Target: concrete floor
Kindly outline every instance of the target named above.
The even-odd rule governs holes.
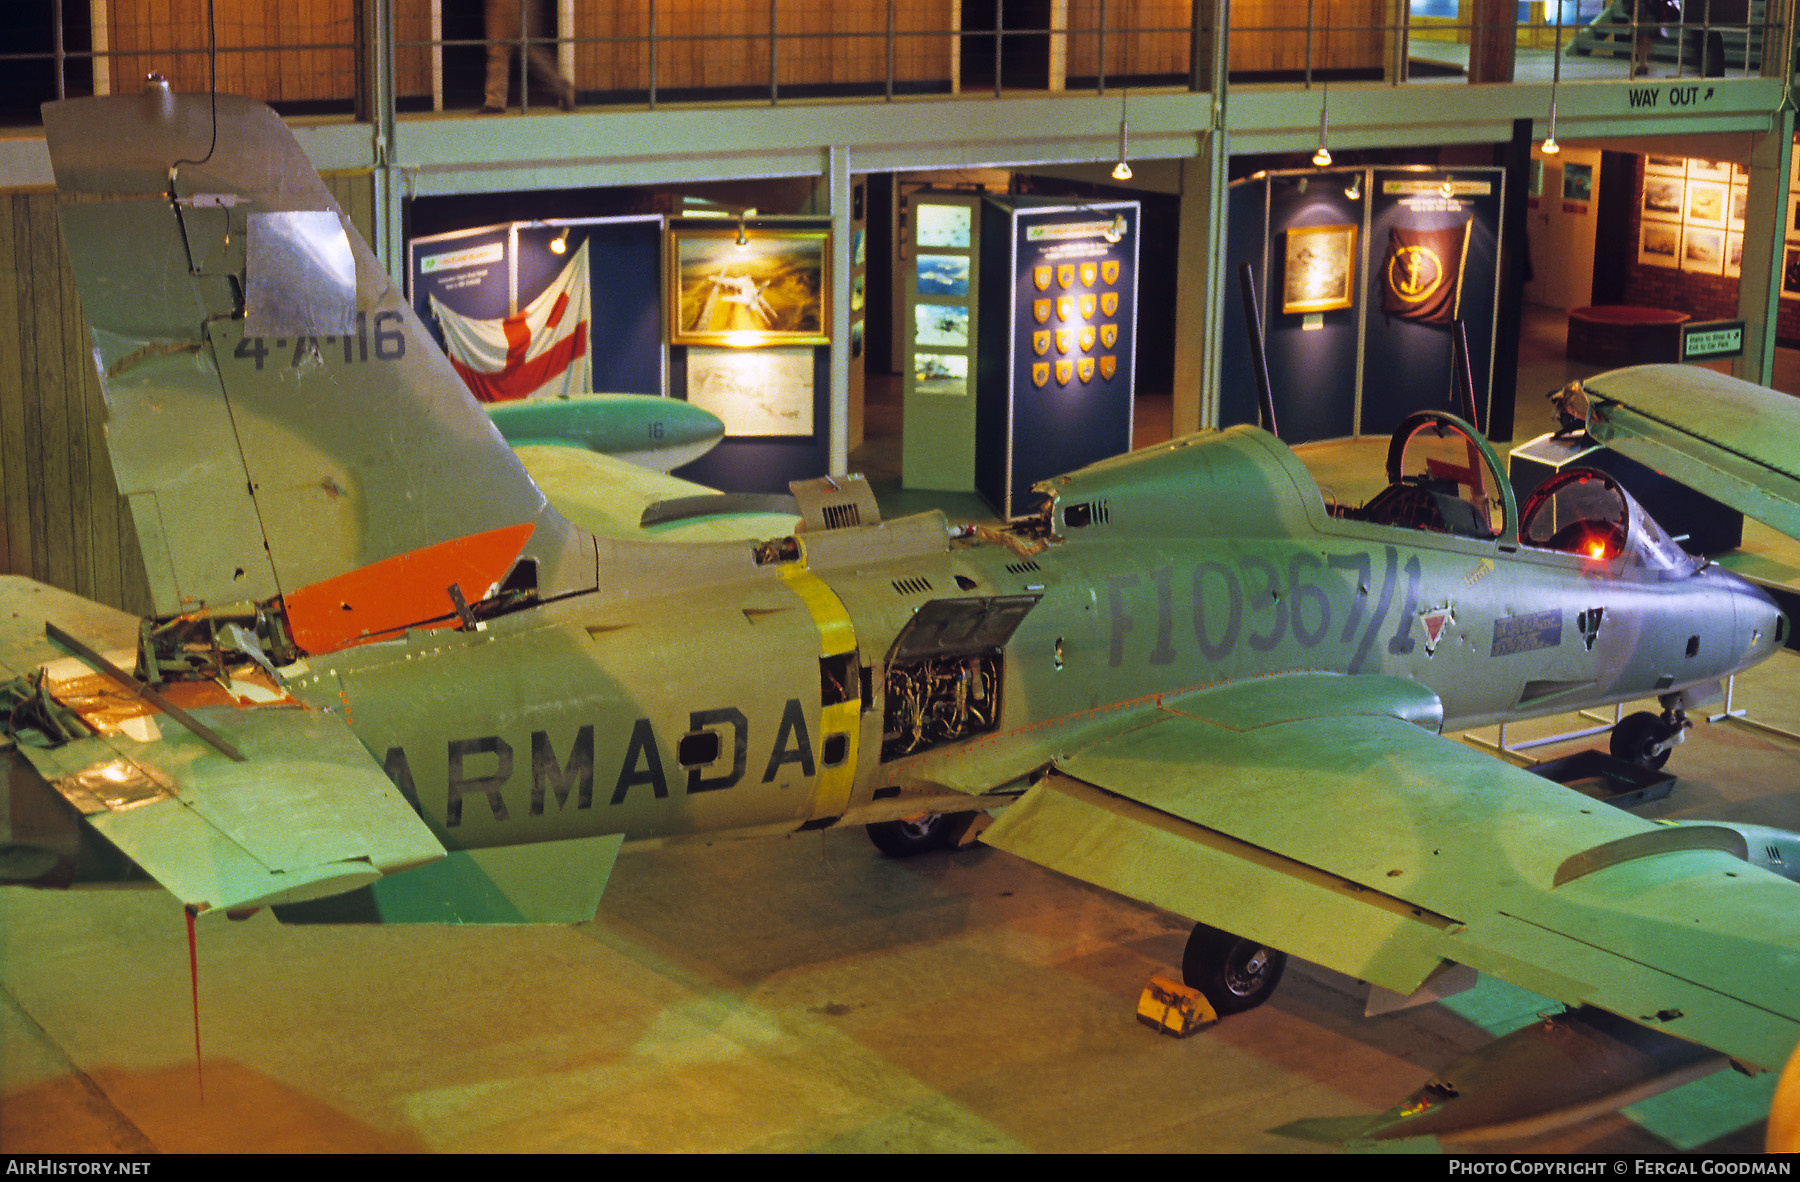
[[[1335,1151],[1268,1131],[1300,1118],[1376,1114],[1493,1035],[1529,1022],[1545,1002],[1494,981],[1440,1005],[1364,1020],[1356,982],[1297,963],[1270,1005],[1179,1042],[1137,1024],[1134,1003],[1148,976],[1179,964],[1185,923],[985,848],[896,862],[883,858],[856,830],[766,840],[626,853],[592,924],[517,929],[283,928],[269,916],[201,925],[199,963],[204,1089],[197,1077],[182,913],[162,891],[51,893],[0,889],[0,1152],[307,1151]],[[1499,1148],[1548,1152],[1755,1151],[1773,1082],[1726,1073],[1556,1135]],[[1699,726],[1671,763],[1681,780],[1647,815],[1738,819],[1800,829],[1800,746],[1736,723]],[[1739,681],[1738,700],[1761,719],[1800,729],[1800,665],[1784,653]],[[1307,448],[1308,460],[1337,481],[1379,464],[1381,441]],[[1536,357],[1525,403],[1558,361]],[[1753,530],[1752,542],[1792,559],[1792,545]],[[1553,733],[1563,719],[1508,733]]]

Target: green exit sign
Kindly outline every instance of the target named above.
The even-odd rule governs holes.
[[[1685,361],[1706,360],[1741,356],[1743,349],[1745,321],[1741,320],[1688,322],[1681,325],[1681,343],[1680,360]]]

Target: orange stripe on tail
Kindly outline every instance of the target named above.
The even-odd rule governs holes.
[[[284,597],[293,640],[305,653],[325,653],[362,643],[409,626],[440,627],[456,623],[455,610],[447,589],[456,583],[469,603],[480,599],[509,572],[535,528],[530,522],[457,538],[385,559],[301,589]]]

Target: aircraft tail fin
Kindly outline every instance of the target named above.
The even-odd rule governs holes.
[[[303,650],[326,650],[436,619],[452,621],[501,587],[550,595],[592,587],[596,581],[594,542],[549,505],[332,198],[292,134],[268,107],[235,96],[173,95],[155,83],[144,94],[47,103],[45,122],[65,233],[109,410],[108,443],[120,490],[130,499],[158,614],[171,615],[210,605],[283,598]]]

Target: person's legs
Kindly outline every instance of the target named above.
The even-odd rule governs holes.
[[[487,61],[484,112],[502,112],[506,109],[510,64],[515,47],[511,40],[518,36],[521,0],[484,0],[484,35],[488,42],[486,49]]]

